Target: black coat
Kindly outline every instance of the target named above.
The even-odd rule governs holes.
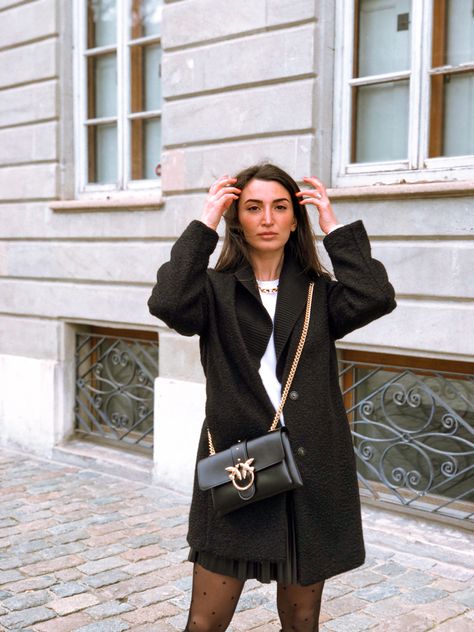
[[[323,243],[331,259],[337,281],[320,276],[316,279],[309,332],[284,413],[291,443],[304,483],[303,487],[293,491],[294,497],[298,564],[301,584],[306,585],[363,565],[365,555],[355,457],[350,429],[339,384],[335,340],[393,310],[396,306],[394,291],[381,262],[371,257],[371,247],[363,222],[357,220],[326,235]],[[172,247],[170,261],[161,266],[148,305],[151,313],[183,335],[199,334],[202,365],[206,376],[206,417],[202,426],[196,456],[197,460],[209,455],[206,427],[210,427],[216,451],[226,449],[239,440],[260,436],[269,429],[275,411],[258,374],[259,364],[271,334],[272,322],[260,298],[252,269],[248,264],[233,272],[218,272],[208,268],[209,257],[218,243],[218,233],[194,219]],[[229,557],[257,560],[284,560],[286,550],[286,515],[284,494],[276,495],[220,517],[213,510],[210,492],[199,490],[195,473],[187,539],[193,548]],[[279,380],[285,381],[300,337],[309,280],[293,258],[286,252],[280,279],[275,317],[274,334]]]

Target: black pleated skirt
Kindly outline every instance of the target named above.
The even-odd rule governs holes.
[[[280,562],[270,561],[261,561],[238,559],[216,555],[206,551],[198,551],[190,547],[188,561],[197,562],[206,569],[215,572],[237,578],[243,581],[247,579],[256,579],[263,583],[269,583],[274,580],[284,584],[294,584],[298,583],[294,510],[293,497],[293,492],[289,490],[286,494],[287,534],[287,556],[285,560]]]

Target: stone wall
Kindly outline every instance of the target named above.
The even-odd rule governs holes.
[[[74,199],[72,48],[74,26],[72,2],[56,0],[0,1],[0,353],[2,404],[0,411],[0,442],[49,454],[53,446],[71,434],[74,385],[74,331],[77,326],[86,324],[154,330],[160,334],[160,377],[156,382],[155,455],[157,478],[169,471],[166,449],[181,444],[173,485],[185,488],[190,485],[190,466],[203,416],[204,389],[196,339],[179,337],[149,315],[146,303],[158,266],[167,259],[172,243],[191,220],[199,215],[207,188],[215,178],[261,160],[276,162],[300,180],[305,175],[317,175],[330,186],[332,146],[334,3],[327,0],[243,0],[237,4],[230,0],[182,0],[165,4],[163,28],[163,204],[153,210],[104,208],[97,199],[93,208],[73,211],[49,207],[54,201]],[[342,347],[459,359],[471,358],[474,348],[472,329],[472,197],[371,199],[333,199],[339,222],[362,218],[370,235],[375,256],[384,262],[397,293],[398,308],[389,315],[339,342]],[[320,255],[328,261],[320,242]]]

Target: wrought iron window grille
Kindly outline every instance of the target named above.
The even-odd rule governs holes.
[[[437,367],[442,363],[435,360],[423,362],[424,367],[407,366],[357,359],[357,352],[343,351],[339,364],[342,391],[353,438],[357,464],[361,498],[383,503],[390,503],[448,518],[470,522],[474,520],[474,378],[472,365],[466,365],[466,372],[430,369],[425,366]]]
[[[125,335],[112,335],[113,330],[102,330],[95,327],[92,331],[76,334],[75,363],[76,367],[75,420],[76,433],[81,436],[89,436],[119,444],[131,446],[139,446],[150,452],[153,447],[153,385],[158,373],[158,342],[157,335],[146,332],[123,332]]]

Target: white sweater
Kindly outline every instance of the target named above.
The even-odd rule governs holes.
[[[273,330],[265,352],[261,359],[259,373],[266,390],[275,410],[278,408],[281,398],[281,384],[277,378],[276,373],[276,355],[274,341],[274,335]],[[274,323],[274,318],[278,293],[267,293],[260,290],[260,295],[263,303]],[[279,279],[267,281],[257,280],[258,285],[267,289],[278,286]],[[284,424],[283,413],[280,418],[283,426]]]

